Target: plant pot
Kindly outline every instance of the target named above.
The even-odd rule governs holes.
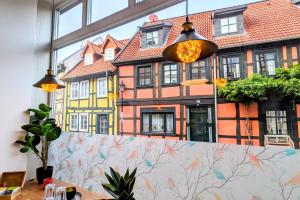
[[[39,184],[43,184],[44,179],[48,178],[52,178],[53,172],[53,166],[47,166],[47,168],[45,171],[43,167],[37,168],[36,171],[36,177]]]

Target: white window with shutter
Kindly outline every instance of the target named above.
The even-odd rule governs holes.
[[[107,89],[107,78],[100,78],[98,79],[97,80],[97,97],[101,98],[103,97],[107,97],[108,92]]]
[[[84,56],[84,65],[89,65],[93,64],[93,54],[91,53],[87,54]]]
[[[115,55],[115,49],[113,48],[107,48],[109,49],[105,49],[104,56],[104,61],[109,61],[114,59]]]

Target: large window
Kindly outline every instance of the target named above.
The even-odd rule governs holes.
[[[80,84],[80,97],[81,99],[88,98],[89,96],[89,81],[87,80],[85,81],[81,81]]]
[[[221,19],[221,34],[225,34],[236,33],[238,31],[237,18],[235,15],[234,17],[230,17],[224,18]]]
[[[71,83],[70,94],[70,98],[73,99],[78,99],[79,97],[79,82],[73,82],[75,83]]]
[[[276,135],[284,135],[288,134],[287,123],[287,114],[285,110],[269,110],[267,111],[266,112],[266,120],[267,130],[267,134]]]
[[[267,51],[265,52],[260,52],[256,54],[256,59],[257,73],[263,74],[269,76],[277,75],[276,74],[277,58],[276,51]]]
[[[108,134],[108,115],[106,114],[98,114],[98,118],[97,131],[98,129],[97,133],[100,134]]]
[[[141,66],[137,67],[138,85],[139,86],[148,86],[152,85],[152,69],[151,65],[146,65],[148,66]]]
[[[78,115],[77,113],[74,113],[70,114],[70,116],[69,127],[70,131],[78,131]]]
[[[57,37],[61,37],[72,32],[81,28],[82,26],[82,3],[77,3],[72,5],[58,11],[57,30]]]
[[[178,65],[176,64],[166,64],[164,65],[163,66],[163,84],[174,84],[178,83]]]
[[[88,0],[89,4],[89,22],[92,23],[93,23],[110,15],[115,13],[128,7],[128,0],[115,0],[111,1],[97,0]]]
[[[235,55],[233,56],[223,56],[221,57],[222,69],[222,76],[223,78],[232,79],[239,79],[241,76],[241,71],[240,67],[241,59],[239,55]]]
[[[208,79],[207,65],[207,61],[203,60],[202,61],[198,61],[191,64],[190,65],[190,78],[191,80],[204,79]]]
[[[80,113],[79,116],[79,131],[87,132],[88,130],[88,114],[86,113]]]
[[[107,97],[107,78],[99,78],[97,81],[97,97]]]
[[[168,113],[168,112],[165,113],[146,112],[142,113],[142,128],[141,132],[143,133],[162,134],[167,134],[165,133],[173,134],[175,133],[174,122],[174,113],[172,112]]]

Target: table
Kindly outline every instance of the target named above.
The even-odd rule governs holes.
[[[26,182],[22,190],[21,194],[17,196],[15,200],[42,200],[44,195],[44,190],[41,190],[39,185],[36,180],[31,180],[27,182]],[[108,199],[110,198],[106,196],[98,193],[91,192],[79,187],[76,187],[77,191],[81,193],[82,195],[82,200],[95,200]],[[73,185],[72,184],[54,180],[54,183],[58,186],[63,186],[70,187]]]

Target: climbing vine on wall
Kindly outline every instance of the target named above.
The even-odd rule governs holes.
[[[226,99],[227,101],[239,103],[243,103],[247,105],[267,99],[270,95],[276,95],[283,98],[295,98],[300,97],[300,65],[298,64],[286,69],[284,68],[277,68],[275,77],[270,77],[259,74],[254,74],[247,78],[230,82],[224,86],[218,87],[218,96]]]

